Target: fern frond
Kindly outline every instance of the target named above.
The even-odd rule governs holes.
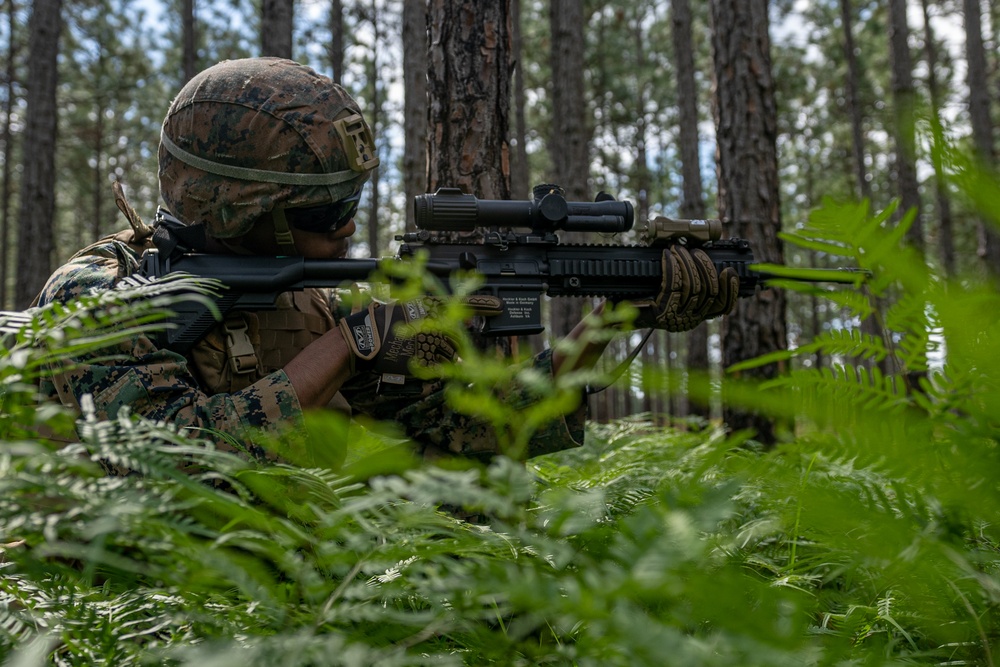
[[[861,359],[873,359],[877,361],[884,359],[887,354],[881,338],[866,335],[857,329],[838,329],[818,335],[810,342],[793,349],[776,352],[733,365],[729,368],[729,372],[737,372],[799,357],[811,355],[819,352],[832,357],[851,357]]]

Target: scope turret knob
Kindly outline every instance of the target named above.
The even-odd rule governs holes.
[[[565,192],[564,188],[556,184],[544,183],[533,187],[532,193],[534,201],[539,201],[548,194],[557,194],[565,197]]]
[[[537,209],[538,221],[544,223],[540,226],[549,229],[557,228],[568,217],[568,208],[566,200],[562,195],[552,193],[543,197],[538,204]]]

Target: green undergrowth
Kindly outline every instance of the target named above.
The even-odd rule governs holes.
[[[0,652],[4,665],[649,665],[994,665],[998,654],[1000,585],[998,462],[1000,295],[971,276],[946,280],[901,249],[902,227],[858,207],[827,206],[787,239],[873,272],[866,287],[822,293],[859,319],[882,299],[884,336],[837,332],[778,357],[785,360],[820,349],[834,361],[823,369],[801,367],[765,385],[726,384],[726,400],[788,422],[788,441],[764,450],[746,433],[728,434],[716,425],[683,431],[659,426],[641,416],[605,425],[589,424],[585,446],[520,462],[501,455],[488,464],[424,463],[391,427],[349,422],[334,413],[309,415],[297,447],[328,448],[307,465],[258,463],[214,448],[209,433],[186,433],[122,413],[113,421],[71,417],[55,406],[36,407],[32,389],[54,366],[156,323],[155,309],[141,312],[135,284],[115,294],[83,297],[74,307],[0,316],[5,353],[0,364]],[[584,372],[553,388],[532,369],[493,363],[462,342],[463,355],[479,377],[531,387],[540,407],[507,412],[489,389],[455,389],[453,398],[502,430],[500,445],[516,452],[591,379]],[[129,476],[106,476],[102,461],[135,471]],[[713,384],[691,381],[689,392],[709,396]],[[469,380],[458,367],[445,369],[461,388]],[[73,442],[59,447],[53,433]]]

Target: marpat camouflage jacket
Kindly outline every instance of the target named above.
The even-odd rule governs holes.
[[[133,413],[180,426],[220,431],[247,440],[256,428],[271,431],[298,425],[303,410],[284,370],[274,370],[246,388],[229,393],[209,394],[201,387],[188,357],[158,347],[146,335],[136,335],[113,350],[103,351],[99,357],[81,358],[71,369],[60,371],[40,387],[43,397],[53,399],[79,411],[83,395],[91,395],[96,416],[100,419],[115,418],[124,405]],[[497,438],[492,426],[459,413],[448,406],[443,388],[429,383],[420,396],[395,399],[376,397],[363,378],[354,377],[342,391],[353,411],[397,422],[421,449],[468,456],[485,457],[498,451]],[[123,235],[116,235],[82,250],[52,275],[39,295],[38,305],[70,301],[83,293],[111,289],[121,278],[137,271],[139,260],[135,247],[123,242]],[[528,457],[577,446],[583,442],[586,405],[582,397],[579,406],[571,414],[551,420],[536,431],[521,456]],[[504,400],[513,406],[526,406],[535,400],[527,389],[515,387],[504,390]],[[552,374],[551,354],[546,350],[530,362],[542,373]]]

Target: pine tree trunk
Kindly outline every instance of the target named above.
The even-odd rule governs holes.
[[[907,242],[922,255],[925,250],[925,244],[919,188],[915,162],[916,152],[915,119],[916,94],[912,73],[913,66],[909,46],[909,31],[906,12],[906,0],[889,0],[889,28],[892,96],[893,100],[893,132],[895,136],[895,172],[900,200],[900,215],[914,211],[915,219],[906,234]],[[927,375],[923,364],[918,362],[915,368],[904,368],[906,385],[915,391],[919,386],[920,378]]]
[[[380,136],[383,112],[383,92],[381,85],[379,47],[384,39],[377,0],[372,0],[366,11],[361,12],[371,26],[373,47],[371,51],[367,75],[369,82],[370,103],[366,111],[366,116],[375,136]],[[368,250],[371,257],[379,257],[381,253],[379,212],[381,188],[380,169],[374,169],[367,189],[368,197],[367,235]]]
[[[969,112],[973,136],[973,142],[977,158],[986,168],[992,168],[996,162],[994,146],[994,127],[991,119],[990,100],[991,83],[988,79],[986,57],[982,35],[982,8],[979,0],[964,0],[967,59],[968,63],[967,74],[969,90]],[[1000,237],[992,225],[980,219],[977,223],[979,238],[979,254],[985,265],[994,277],[1000,276]]]
[[[506,2],[492,2],[432,0],[429,5],[430,45],[428,76],[429,103],[428,182],[430,192],[442,187],[457,187],[480,198],[509,199],[509,152],[510,42],[508,6]]]
[[[184,84],[197,74],[197,44],[195,10],[195,0],[182,0],[182,15],[181,19],[182,27],[183,51],[182,57]]]
[[[513,141],[513,149],[511,157],[511,194],[513,199],[528,199],[532,196],[526,142],[527,132],[525,112],[526,102],[522,45],[521,0],[510,0],[512,25],[512,60],[514,64],[513,79],[514,114]]]
[[[944,143],[944,132],[940,114],[942,103],[940,88],[937,78],[938,58],[934,32],[930,22],[929,0],[921,0],[924,22],[924,49],[927,67],[927,84],[931,102],[930,117],[934,141],[932,153],[932,160],[935,176],[935,192],[937,207],[938,226],[937,243],[939,247],[943,270],[946,276],[954,276],[956,263],[951,204],[945,184],[947,176],[943,164],[943,153],[946,149]]]
[[[278,57],[292,59],[293,11],[293,0],[262,0],[261,41],[261,55]]]
[[[859,91],[862,74],[858,59],[853,35],[854,27],[854,12],[850,0],[841,0],[841,18],[844,37],[844,57],[847,64],[846,102],[851,120],[852,148],[854,175],[857,197],[872,202],[872,191],[865,163],[864,113]],[[885,334],[882,330],[877,316],[873,314],[861,320],[861,332],[872,338],[883,338]],[[860,359],[856,362],[870,368],[877,365],[884,375],[889,372],[890,365],[887,360],[876,362],[866,359]],[[877,311],[881,306],[877,299],[870,299],[872,309]]]
[[[104,167],[104,155],[103,151],[105,139],[106,100],[102,92],[98,91],[95,97],[94,112],[95,120],[93,128],[93,156],[94,164],[92,176],[93,180],[93,206],[91,214],[91,242],[101,238],[102,225],[104,224],[103,213],[105,175],[103,171]],[[98,59],[98,71],[103,71],[105,56],[104,46],[98,45],[99,52]],[[83,243],[76,246],[81,248]],[[81,225],[78,229],[82,229]]]
[[[549,153],[553,162],[553,181],[564,189],[567,199],[571,201],[586,201],[591,199],[588,186],[589,166],[589,131],[586,120],[587,103],[584,86],[584,10],[582,0],[550,0],[551,55],[552,126],[549,141]],[[550,336],[561,337],[568,333],[581,319],[583,311],[583,298],[559,298],[551,303],[551,317]],[[568,243],[585,241],[579,233],[563,233],[561,239]]]
[[[35,0],[29,24],[29,50],[28,79],[32,85],[28,88],[23,150],[23,170],[21,176],[20,209],[18,231],[18,253],[15,307],[19,309],[27,307],[44,285],[52,270],[51,257],[54,245],[55,189],[55,145],[57,129],[56,91],[58,82],[57,63],[61,25],[61,0]]]
[[[328,49],[328,55],[332,71],[331,79],[338,84],[343,84],[344,56],[345,47],[344,38],[343,4],[341,0],[331,0],[330,6],[329,25],[331,37]],[[404,41],[405,39],[405,23],[404,25]],[[424,69],[419,72],[423,76]]]
[[[864,116],[859,91],[861,75],[853,35],[854,17],[851,0],[841,0],[841,17],[844,36],[844,55],[847,65],[846,102],[851,120],[852,138],[852,147],[857,193],[860,198],[871,200],[871,186],[866,174],[864,136]]]
[[[734,236],[749,239],[759,262],[782,263],[782,246],[778,237],[780,217],[776,142],[777,130],[774,85],[771,72],[768,11],[767,0],[711,0],[716,101],[714,106],[718,147],[719,199],[720,216],[729,220]],[[779,290],[763,290],[753,298],[741,299],[737,309],[721,322],[723,366],[787,348],[785,295]],[[736,405],[724,404],[724,417],[730,429],[752,429],[760,441],[767,444],[775,442],[775,425],[768,417],[745,410]],[[783,370],[772,364],[746,373],[746,378],[767,379],[777,376]]]
[[[430,0],[429,4],[430,48],[428,56],[428,190],[433,192],[442,187],[455,187],[482,199],[510,199],[509,119],[510,103],[510,18],[508,2]],[[514,341],[504,338],[475,341],[483,349],[496,348],[498,355],[511,356]]]
[[[916,210],[916,218],[907,233],[907,240],[913,247],[922,252],[925,247],[920,207],[919,186],[916,173],[915,110],[916,96],[912,75],[913,65],[908,43],[909,35],[906,13],[906,0],[889,0],[889,30],[893,102],[893,133],[895,137],[895,173],[901,204],[901,214],[912,210]]]
[[[692,14],[689,0],[672,0],[671,5],[673,49],[677,80],[679,124],[679,145],[682,179],[682,200],[680,206],[680,214],[682,219],[704,219],[706,214],[701,174],[698,102],[698,95],[695,75],[694,48],[692,34]],[[708,342],[708,323],[703,323],[687,334],[687,371],[689,375],[707,375],[709,367]],[[697,414],[707,419],[709,415],[709,404],[687,401],[685,414]]]
[[[13,184],[12,177],[14,154],[12,123],[12,113],[14,101],[17,54],[16,25],[16,3],[12,0],[7,1],[7,25],[9,40],[6,68],[5,98],[3,104],[3,123],[2,138],[4,149],[4,157],[2,171],[2,191],[0,209],[0,270],[0,310],[8,308],[8,279],[10,275],[9,260],[11,253],[11,212]]]
[[[427,63],[428,46],[427,37],[427,0],[404,0],[402,23],[404,100],[404,147],[402,175],[406,206],[406,230],[415,230],[413,203],[414,197],[427,192],[427,118],[428,114]]]

